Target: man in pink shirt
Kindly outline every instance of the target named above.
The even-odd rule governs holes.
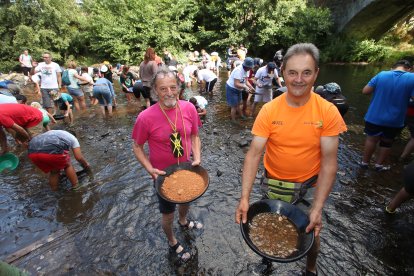
[[[21,104],[15,104],[2,104],[0,110],[0,144],[2,149],[1,154],[8,152],[8,149],[6,135],[3,128],[4,128],[13,135],[18,143],[23,142],[16,136],[17,132],[23,139],[28,140],[30,139],[30,135],[27,130],[28,128],[33,127],[37,125],[42,122],[43,118],[41,111],[33,107]]]
[[[133,129],[132,136],[133,142],[133,150],[137,159],[148,172],[154,180],[160,175],[165,175],[164,169],[176,163],[190,161],[191,152],[193,157],[192,163],[193,167],[199,165],[201,161],[201,144],[198,132],[201,123],[195,108],[190,102],[178,100],[178,96],[180,84],[174,73],[162,66],[157,72],[154,77],[151,85],[158,97],[159,101],[139,114]],[[159,209],[162,214],[162,228],[167,237],[169,245],[170,251],[174,252],[182,261],[187,261],[191,256],[189,252],[178,242],[173,232],[173,226],[175,208],[175,204],[166,201],[157,194],[159,203]],[[189,208],[189,204],[180,204],[178,207],[179,215],[178,222],[181,227],[188,229],[201,229],[203,226],[200,222],[191,220],[187,218]],[[181,147],[178,149],[172,146],[170,140],[172,135],[178,133],[181,138]],[[149,149],[149,156],[144,150],[144,143],[148,143]]]

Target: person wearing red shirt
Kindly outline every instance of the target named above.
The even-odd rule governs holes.
[[[30,135],[27,129],[35,126],[42,122],[43,116],[41,111],[33,107],[21,104],[2,104],[0,111],[0,143],[2,151],[0,153],[3,154],[8,152],[8,148],[6,136],[4,128],[13,135],[17,143],[22,143],[21,139],[30,140]],[[16,136],[17,133],[20,136]]]

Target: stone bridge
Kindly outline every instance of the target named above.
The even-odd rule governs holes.
[[[414,15],[414,0],[310,0],[317,6],[324,7],[328,7],[331,11],[337,31],[344,33],[348,36],[363,39],[369,38],[378,39],[386,32],[392,28],[396,24],[407,19],[410,15]]]

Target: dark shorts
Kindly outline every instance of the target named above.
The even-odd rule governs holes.
[[[404,183],[404,187],[407,192],[412,195],[414,195],[414,161],[405,167],[403,174]]]
[[[23,67],[25,66],[21,67],[22,71],[22,72],[25,76],[29,76],[29,73],[32,68],[30,67]]]
[[[176,204],[174,203],[169,202],[165,200],[157,193],[156,194],[158,199],[159,205],[159,209],[160,213],[165,214],[169,214],[174,212],[176,208]],[[155,187],[155,183],[154,181],[154,185]]]
[[[151,88],[146,86],[143,86],[143,90],[142,95],[144,98],[145,99],[150,99],[151,93]]]
[[[144,92],[144,88],[141,82],[137,83],[135,83],[133,87],[133,92],[135,97],[139,99],[142,96],[140,95],[144,95],[145,91]]]
[[[370,122],[365,121],[365,125],[364,132],[369,136],[376,136],[381,137],[392,140],[398,135],[399,135],[402,129],[401,127],[397,128],[382,126],[370,123]]]
[[[241,101],[241,91],[231,87],[230,86],[226,84],[226,96],[227,104],[231,107],[236,107]]]
[[[60,170],[65,169],[70,163],[70,156],[68,151],[63,152],[65,153],[59,154],[37,153],[32,153],[28,155],[29,159],[40,169],[44,172],[48,173],[53,170],[57,171]]]

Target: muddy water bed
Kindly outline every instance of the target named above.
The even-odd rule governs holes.
[[[261,260],[244,242],[238,225],[234,224],[234,213],[241,191],[241,170],[247,143],[251,140],[250,131],[252,121],[243,122],[240,127],[231,126],[228,121],[229,111],[224,103],[224,80],[217,85],[214,97],[209,103],[206,121],[201,131],[202,149],[202,165],[209,171],[210,185],[206,193],[192,204],[190,215],[202,221],[205,226],[201,231],[183,232],[175,222],[176,237],[192,250],[193,258],[183,266],[168,254],[167,241],[161,229],[157,201],[152,181],[146,172],[136,161],[131,148],[130,134],[138,109],[136,105],[126,106],[120,94],[120,104],[114,117],[108,120],[101,119],[97,110],[77,116],[73,129],[78,135],[83,152],[94,170],[94,180],[82,175],[80,181],[85,186],[77,191],[64,191],[69,185],[62,182],[62,191],[54,193],[50,191],[46,176],[32,166],[22,149],[15,149],[21,162],[17,171],[0,175],[0,259],[11,259],[12,253],[24,248],[31,252],[11,263],[34,274],[61,275],[94,275],[98,274],[141,275],[255,275],[259,274],[278,275],[299,275],[305,264],[304,260],[287,264],[275,264],[267,271]],[[414,270],[410,257],[414,254],[413,243],[410,239],[414,230],[413,202],[405,204],[397,214],[388,217],[384,212],[384,205],[402,185],[400,175],[403,164],[395,164],[391,172],[376,173],[372,170],[360,170],[356,165],[362,149],[362,119],[357,111],[352,109],[347,117],[352,118],[352,129],[341,137],[339,152],[339,168],[334,189],[325,207],[320,256],[318,262],[320,275],[414,275]],[[257,184],[252,193],[251,202],[262,198]],[[396,143],[394,161],[405,141],[401,140]]]

